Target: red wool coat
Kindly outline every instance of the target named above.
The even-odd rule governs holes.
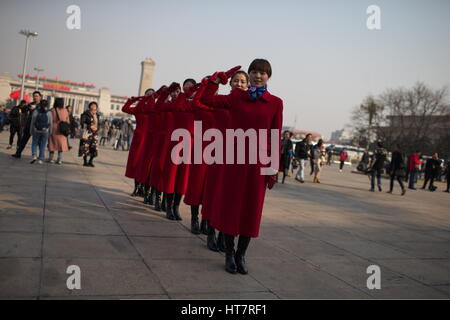
[[[169,92],[165,92],[160,95],[155,106],[155,120],[156,124],[155,131],[154,143],[153,147],[154,155],[149,171],[149,185],[156,188],[158,190],[164,192],[165,182],[165,178],[163,172],[163,166],[167,157],[170,157],[169,144],[170,136],[174,126],[173,112],[169,112],[171,106],[171,102],[165,102],[169,95]]]
[[[189,170],[189,178],[186,193],[184,199],[185,204],[193,206],[198,206],[202,204],[205,184],[208,178],[207,174],[209,166],[203,160],[203,149],[211,142],[204,142],[202,138],[202,163],[198,164],[194,164],[194,153],[195,151],[192,143],[192,151],[191,164]],[[213,128],[221,130],[225,132],[221,127],[226,127],[225,123],[228,123],[229,113],[227,109],[213,109],[201,104],[200,100],[207,86],[202,85],[195,94],[192,104],[194,113],[194,121],[202,121],[202,134],[204,134],[208,129]],[[208,218],[203,215],[203,220]],[[192,142],[194,141],[194,134],[192,137]],[[212,181],[209,185],[213,185]]]
[[[179,142],[177,141],[171,141],[172,131],[179,129],[186,129],[192,137],[193,134],[194,116],[191,104],[191,101],[187,101],[185,93],[181,93],[174,102],[166,106],[166,110],[172,117],[173,122],[170,130],[168,130],[166,138],[168,142],[166,146],[166,155],[162,167],[162,172],[163,178],[161,186],[161,191],[168,193],[175,193],[183,195],[186,193],[189,175],[189,164],[184,163],[178,164],[174,163],[171,155],[172,151]],[[183,156],[183,152],[179,155]]]
[[[258,157],[258,164],[240,164],[236,164],[211,165],[207,173],[208,177],[204,189],[202,214],[207,217],[212,226],[220,231],[230,235],[242,235],[252,237],[258,236],[267,184],[270,176],[261,175],[260,169],[267,166],[261,164]],[[275,156],[279,158],[279,150],[270,150],[270,129],[277,129],[281,138],[283,103],[281,99],[266,92],[257,100],[252,99],[246,91],[234,90],[228,95],[214,95],[219,86],[209,83],[201,99],[202,103],[209,106],[229,109],[231,120],[231,129],[255,129],[259,137],[258,129],[268,129],[268,152],[277,152]]]
[[[130,148],[128,158],[125,176],[129,178],[136,179],[139,183],[140,175],[138,169],[140,166],[143,159],[142,155],[143,153],[147,137],[146,133],[148,130],[148,119],[147,115],[144,115],[138,107],[140,105],[144,103],[144,101],[140,101],[137,106],[133,107],[132,106],[134,102],[130,98],[122,108],[122,112],[132,115],[136,118],[136,127]]]

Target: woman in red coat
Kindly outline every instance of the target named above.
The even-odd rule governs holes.
[[[125,175],[127,177],[135,180],[135,187],[131,196],[136,196],[143,179],[139,179],[138,171],[140,164],[145,158],[143,155],[145,146],[148,139],[150,139],[147,134],[148,129],[148,115],[142,113],[140,109],[136,106],[132,106],[139,101],[139,105],[142,102],[144,97],[131,97],[122,108],[122,112],[132,115],[136,118],[136,127],[131,145],[130,147]],[[150,96],[154,93],[154,89],[149,89],[145,92],[145,96]]]
[[[172,108],[173,101],[177,98],[181,91],[181,86],[177,83],[172,83],[168,88],[165,86],[158,90],[159,94],[155,107],[155,115],[157,123],[154,148],[154,158],[151,163],[149,184],[153,189],[155,193],[155,210],[160,211],[162,210],[167,212],[167,200],[168,194],[165,193],[161,203],[160,197],[166,186],[166,182],[163,170],[166,159],[168,156],[170,159],[170,151],[169,147],[171,134],[174,126],[174,122]],[[173,204],[173,193],[170,200]]]
[[[243,164],[237,164],[234,158],[234,164],[214,165],[208,174],[214,175],[214,179],[208,179],[208,181],[215,181],[214,185],[205,185],[205,194],[203,200],[203,212],[207,215],[212,226],[225,234],[226,252],[225,268],[227,272],[244,274],[248,273],[244,257],[251,238],[258,236],[265,195],[266,187],[271,188],[278,168],[273,168],[274,176],[261,175],[261,170],[269,167],[259,161],[255,164],[251,164],[247,161]],[[231,129],[254,130],[258,137],[259,145],[267,149],[270,153],[272,159],[279,159],[280,134],[282,125],[282,119],[283,103],[281,99],[270,94],[267,90],[266,84],[272,73],[270,64],[267,60],[255,59],[248,69],[251,86],[248,91],[234,90],[228,95],[214,95],[217,91],[219,80],[209,83],[201,99],[202,103],[208,106],[229,109],[231,117]],[[278,147],[271,150],[271,143],[263,141],[263,146],[260,140],[261,129],[267,131],[267,137],[271,136],[272,129],[278,133],[277,139]],[[239,236],[237,251],[234,251],[234,236]]]
[[[196,177],[193,179],[189,179],[189,183],[187,193],[185,197],[185,203],[191,205],[191,232],[197,234],[201,232],[208,235],[207,242],[207,247],[213,251],[220,251],[225,252],[225,244],[223,234],[221,231],[216,239],[216,231],[212,226],[208,225],[208,218],[205,216],[206,212],[202,212],[202,220],[201,227],[198,226],[198,218],[199,206],[202,202],[205,183],[210,177],[208,174],[209,166],[203,160],[201,164],[192,164],[191,169],[190,176]],[[203,84],[197,92],[193,101],[193,105],[196,109],[197,120],[202,121],[202,131],[205,132],[210,128],[214,128],[218,130],[225,136],[225,130],[230,127],[231,120],[229,111],[225,109],[218,109],[210,108],[200,103],[201,98],[209,80],[205,77]],[[238,71],[232,70],[230,74],[233,74],[230,81],[231,89],[247,90],[249,82],[248,74],[244,71]],[[204,141],[202,151],[209,143]],[[213,185],[215,181],[210,181],[208,185]],[[214,175],[211,175],[212,179],[214,179]]]

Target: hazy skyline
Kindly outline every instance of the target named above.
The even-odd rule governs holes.
[[[84,0],[62,1],[0,1],[0,29],[1,49],[0,72],[10,72],[14,77],[22,71],[25,38],[17,33],[25,27],[40,33],[31,43],[27,73],[34,74],[33,67],[45,68],[44,75],[72,81],[94,83],[97,88],[108,87],[112,93],[130,96],[137,95],[140,75],[140,62],[147,56],[155,60],[154,87],[191,77],[198,80],[215,71],[221,71],[240,64],[245,71],[254,58],[266,58],[272,63],[273,76],[269,83],[269,91],[284,100],[284,125],[293,125],[297,115],[297,129],[320,132],[327,138],[332,131],[342,128],[350,122],[350,111],[369,94],[378,94],[391,87],[410,87],[419,80],[436,89],[450,84],[450,43],[448,39],[450,28],[450,1],[442,0],[428,1],[420,0],[375,1],[356,0],[338,1],[273,1],[243,2],[237,1],[217,2],[200,0],[196,1],[88,1]],[[73,3],[81,8],[81,30],[66,29],[66,8]],[[381,9],[381,31],[369,31],[366,26],[368,5],[378,5]]]

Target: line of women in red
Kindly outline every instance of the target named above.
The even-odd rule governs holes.
[[[135,194],[140,185],[144,186],[144,203],[154,206],[155,211],[165,211],[169,220],[181,220],[179,208],[181,200],[184,194],[184,203],[191,207],[191,232],[195,234],[203,233],[207,235],[207,245],[210,250],[225,252],[225,270],[231,273],[248,274],[245,256],[251,238],[258,237],[266,188],[272,189],[277,177],[261,175],[261,169],[270,165],[258,162],[241,164],[237,161],[235,151],[233,164],[212,163],[208,165],[203,158],[203,150],[211,144],[202,138],[202,150],[194,150],[192,138],[189,155],[183,154],[184,149],[179,152],[172,152],[181,141],[172,141],[172,135],[175,130],[182,129],[192,137],[202,133],[194,132],[194,121],[202,121],[202,132],[213,128],[224,136],[227,129],[246,131],[252,129],[259,135],[261,130],[281,132],[283,104],[282,100],[267,91],[267,83],[272,74],[271,64],[265,59],[255,59],[248,68],[248,74],[237,67],[225,72],[217,72],[198,83],[192,79],[185,80],[182,87],[177,83],[161,87],[157,92],[150,88],[143,97],[131,97],[121,110],[136,117],[136,128],[131,146],[125,175],[135,180]],[[219,84],[231,84],[231,92],[226,95],[217,95]],[[279,155],[279,148],[271,149],[271,144],[269,140],[264,148]],[[175,161],[174,157],[190,157],[190,163]],[[193,161],[195,152],[201,152],[201,162]],[[202,223],[198,222],[201,205]],[[235,251],[235,236],[239,237]],[[216,238],[216,230],[220,232]]]

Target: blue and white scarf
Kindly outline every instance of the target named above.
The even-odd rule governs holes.
[[[258,99],[267,91],[267,86],[261,87],[250,86],[247,91],[251,97],[257,100]]]

